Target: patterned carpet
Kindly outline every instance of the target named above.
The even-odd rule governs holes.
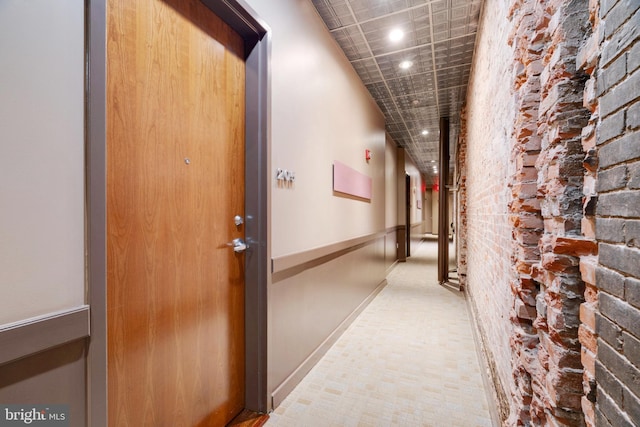
[[[468,313],[463,294],[437,285],[437,244],[427,240],[422,243],[408,262],[399,264],[389,275],[388,284],[316,366],[272,414],[264,427],[283,426],[299,427],[396,426],[432,426],[437,427],[492,426]]]

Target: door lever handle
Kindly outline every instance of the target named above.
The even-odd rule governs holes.
[[[234,252],[239,253],[245,252],[248,246],[241,238],[237,238],[227,245],[234,247],[233,248]]]

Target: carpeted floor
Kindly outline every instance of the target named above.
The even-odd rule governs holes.
[[[422,243],[406,263],[400,263],[389,275],[388,284],[356,320],[316,366],[272,414],[264,427],[283,426],[299,427],[352,426],[433,426],[437,427],[492,426],[488,405],[466,305],[462,293],[437,285],[437,247],[435,242],[427,241]]]

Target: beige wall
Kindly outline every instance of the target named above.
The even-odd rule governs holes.
[[[396,173],[397,177],[396,186],[397,190],[397,214],[398,224],[406,224],[405,177],[408,173],[410,177],[411,182],[410,201],[410,225],[424,221],[422,215],[422,209],[417,209],[417,199],[421,197],[421,191],[423,178],[414,162],[404,149],[400,148],[397,151],[396,161],[397,169]]]
[[[373,292],[383,280],[386,269],[384,262],[385,256],[385,237],[380,237],[370,244],[332,260],[307,269],[293,276],[273,283],[270,288],[269,310],[271,314],[269,333],[269,391],[273,393],[274,405],[277,406],[304,376],[348,325],[342,323],[350,317]]]
[[[387,145],[383,116],[310,2],[295,0],[248,0],[250,5],[271,29],[270,85],[271,191],[270,231],[272,259],[300,264],[284,271],[276,269],[269,285],[268,302],[269,357],[268,388],[276,406],[326,349],[325,340],[333,340],[342,325],[383,282],[389,261],[386,253],[388,245],[385,228],[395,225],[396,219],[386,201],[387,196],[394,197],[394,190],[385,188],[393,173],[384,169],[387,159],[393,160],[393,149]],[[332,164],[339,161],[372,178],[373,192],[371,202],[336,196],[333,192]],[[364,246],[336,255],[325,256],[347,240],[376,234]],[[281,186],[274,175],[278,167],[295,173],[295,184]],[[371,150],[372,158],[368,163],[365,159],[365,149]],[[323,252],[320,262],[313,254],[318,250]]]
[[[395,142],[387,135],[386,143],[385,158],[385,228],[394,227],[399,224],[398,219],[398,202],[397,169],[398,149]]]
[[[310,2],[293,0],[249,0],[250,4],[272,29],[271,80],[271,105],[272,171],[271,218],[272,256],[277,257],[383,230],[385,226],[385,137],[383,116],[344,55],[332,38]],[[370,203],[334,196],[332,189],[332,163],[337,160],[373,178],[373,196]],[[296,180],[294,186],[280,188],[275,179],[276,167],[295,172]],[[368,164],[365,160],[365,149],[372,150],[373,158]]]
[[[396,184],[397,192],[397,217],[399,225],[406,225],[406,193],[405,174],[406,176],[405,167],[405,156],[408,156],[403,148],[399,148],[397,152],[396,165],[396,170],[397,180]]]
[[[85,301],[84,282],[84,0],[30,0],[2,0],[0,16],[0,51],[2,55],[0,70],[0,282],[0,325],[82,305]]]
[[[395,151],[386,141],[383,116],[317,15],[310,2],[295,0],[246,0],[271,29],[269,114],[271,168],[270,209],[271,256],[276,257],[299,253],[323,246],[331,246],[361,236],[376,235],[365,243],[318,264],[269,283],[269,393],[274,392],[292,373],[299,372],[307,357],[317,353],[382,286],[387,269],[393,262],[387,250],[395,245],[394,237],[383,232],[398,222],[397,212],[392,211],[397,197]],[[77,0],[44,1],[4,0],[0,17],[0,50],[7,59],[0,68],[0,81],[13,83],[0,85],[0,128],[3,142],[0,146],[0,234],[0,323],[84,304],[84,2]],[[332,189],[332,164],[336,159],[373,178],[373,196],[370,203],[334,196]],[[281,187],[275,179],[276,167],[296,172],[296,184]],[[73,361],[75,374],[84,379],[84,363]],[[364,157],[365,148],[371,150],[374,158],[367,163]],[[384,167],[389,159],[391,172]]]
[[[417,167],[414,162],[407,153],[405,156],[405,173],[409,175],[411,180],[410,189],[410,219],[411,225],[423,222],[422,206],[419,210],[417,201],[422,197],[421,192],[423,179]],[[420,232],[424,232],[424,228],[420,227]]]
[[[437,234],[437,221],[434,228],[434,218],[437,218],[437,215],[434,216],[434,203],[436,203],[437,205],[437,201],[434,202],[434,196],[435,194],[432,189],[428,187],[425,193],[425,202],[423,207],[425,223],[425,233]],[[436,211],[437,214],[437,208]]]

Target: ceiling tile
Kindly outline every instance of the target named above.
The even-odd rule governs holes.
[[[350,27],[342,28],[335,30],[332,34],[335,39],[341,47],[348,59],[352,61],[359,59],[371,57],[368,45],[364,37],[363,37],[357,26],[352,26]]]
[[[376,83],[382,83],[383,79],[381,74],[374,59],[370,58],[359,61],[355,61],[351,63],[365,85],[368,85]]]
[[[387,132],[399,146],[404,147],[428,179],[433,176],[432,160],[438,159],[439,118],[449,116],[451,142],[458,137],[459,115],[466,93],[482,0],[312,0],[318,12],[384,114]],[[390,42],[389,31],[400,27],[405,33],[404,38],[396,42]],[[401,61],[411,61],[414,65],[408,69],[400,69]],[[423,135],[422,130],[429,130],[428,135]]]
[[[384,16],[402,11],[410,7],[424,4],[424,0],[349,0],[355,16],[358,21],[364,21]]]
[[[330,30],[336,28],[345,26],[355,24],[355,19],[351,13],[347,4],[346,0],[314,0],[314,5],[327,26]]]

